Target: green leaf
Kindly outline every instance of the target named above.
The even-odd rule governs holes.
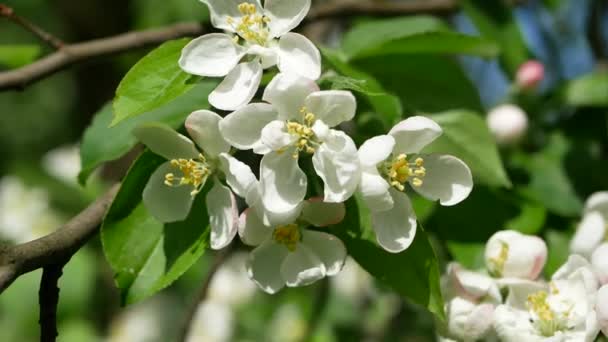
[[[547,244],[548,252],[547,261],[544,270],[545,276],[549,279],[557,269],[563,265],[567,260],[570,254],[570,236],[564,232],[554,230],[550,230],[546,232],[545,240]]]
[[[103,163],[119,158],[135,146],[137,141],[131,133],[134,127],[145,122],[162,122],[174,128],[180,127],[186,118],[192,111],[209,108],[206,96],[216,87],[216,82],[205,80],[196,86],[194,90],[183,95],[171,102],[159,108],[122,122],[118,125],[110,127],[113,114],[111,105],[106,105],[96,115],[92,123],[86,130],[82,139],[80,152],[81,158],[81,171],[78,177],[81,184],[85,184],[87,179],[94,170]]]
[[[385,93],[377,92],[372,89],[377,88],[372,84],[370,84],[369,80],[361,79],[357,79],[350,77],[338,75],[323,76],[319,81],[320,84],[329,83],[329,87],[334,90],[351,90],[365,95],[372,96],[379,96],[386,95]]]
[[[326,62],[340,75],[348,79],[354,80],[362,88],[361,92],[379,117],[388,129],[397,122],[402,115],[403,111],[400,101],[396,96],[389,94],[375,78],[355,68],[346,62],[344,57],[338,52],[325,48],[321,48],[322,55]]]
[[[0,45],[0,65],[3,65],[9,68],[16,68],[30,63],[34,61],[39,55],[41,51],[40,47],[37,45]]]
[[[608,107],[608,72],[603,72],[597,72],[586,75],[567,84],[563,93],[564,101],[571,106]]]
[[[493,40],[503,47],[501,57],[501,63],[511,75],[515,75],[520,65],[527,61],[530,57],[529,53],[511,9],[508,5],[501,1],[473,0],[464,0],[461,4],[465,12],[473,21],[482,36]]]
[[[345,34],[341,47],[345,54],[349,59],[357,56],[368,50],[377,48],[383,45],[396,40],[414,35],[428,32],[447,31],[447,26],[440,20],[436,18],[428,16],[417,16],[415,17],[407,17],[376,20],[364,22],[356,26]]]
[[[556,214],[567,217],[578,217],[583,208],[583,204],[576,192],[567,174],[564,166],[564,162],[571,148],[570,143],[561,134],[556,134],[550,137],[548,145],[541,151],[533,155],[519,154],[514,157],[513,162],[528,171],[531,179],[529,183],[522,191],[522,193],[532,199],[541,203],[550,211]]]
[[[360,59],[353,63],[354,67],[374,77],[382,86],[386,92],[392,93],[398,96],[407,113],[426,112],[436,112],[450,110],[456,108],[464,108],[479,111],[483,110],[478,92],[475,87],[457,62],[444,56],[422,54],[418,55],[410,54],[393,55],[369,57]]]
[[[525,234],[532,235],[539,233],[542,229],[546,221],[547,215],[547,211],[543,205],[537,202],[524,199],[520,199],[521,210],[518,216],[515,217],[506,223],[505,228],[518,231]]]
[[[351,198],[346,204],[346,218],[340,225],[335,227],[335,231],[345,244],[349,255],[353,257],[363,268],[377,279],[393,289],[402,296],[426,308],[442,320],[446,319],[443,307],[443,300],[440,289],[440,278],[439,267],[436,255],[424,230],[419,226],[413,243],[406,251],[396,254],[386,252],[374,242],[368,210],[355,199]]]
[[[454,260],[461,264],[463,266],[468,269],[473,270],[481,269],[485,267],[485,243],[466,243],[451,241],[447,241],[447,247]]]
[[[485,122],[482,117],[471,112],[462,110],[455,110],[439,114],[431,115],[430,118],[437,122],[443,130],[443,135],[424,150],[425,153],[436,152],[434,153],[450,154],[462,159],[471,169],[477,181],[492,186],[501,186],[510,187],[511,183],[505,171],[494,140]]]
[[[113,104],[114,116],[111,125],[115,125],[128,118],[137,116],[143,113],[148,112],[170,102],[179,96],[191,90],[201,78],[185,73],[178,64],[182,49],[190,40],[185,38],[167,42],[151,52],[134,65],[119,84]]]
[[[141,194],[151,174],[165,160],[149,152],[145,152],[134,164],[124,180],[120,190],[110,208],[102,226],[101,236],[105,255],[114,272],[117,286],[120,290],[123,304],[131,304],[150,296],[168,286],[177,279],[195,263],[207,248],[209,235],[208,218],[204,203],[205,191],[198,195],[186,221],[167,224],[160,223],[151,216],[141,202]]]

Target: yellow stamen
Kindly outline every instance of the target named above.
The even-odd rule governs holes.
[[[183,177],[176,177],[174,173],[166,173],[164,184],[168,186],[175,187],[184,185],[188,185],[192,186],[191,196],[196,196],[201,190],[211,172],[210,166],[206,163],[206,158],[200,153],[197,159],[174,159],[170,161],[171,167],[178,169],[181,173]]]
[[[299,228],[297,224],[288,224],[290,225],[281,226],[275,229],[273,233],[273,238],[277,243],[285,245],[288,249],[288,250],[292,252],[296,250],[297,243],[301,240],[301,234]]]
[[[419,187],[423,185],[423,179],[426,174],[426,169],[422,166],[424,162],[423,158],[417,157],[414,162],[409,162],[407,154],[400,154],[390,162],[386,163],[383,170],[381,170],[388,178],[390,185],[401,191],[405,190],[404,184],[411,179],[411,185],[415,187]]]

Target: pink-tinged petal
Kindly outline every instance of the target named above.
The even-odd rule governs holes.
[[[183,158],[185,159],[198,158],[199,152],[192,141],[186,137],[178,133],[170,127],[163,124],[150,123],[140,125],[133,130],[134,136],[153,152],[169,160]]]
[[[392,128],[389,134],[395,138],[396,144],[394,151],[397,154],[402,154],[418,153],[426,146],[432,142],[442,134],[442,130],[440,126],[432,120],[421,116],[414,116],[402,121]]]
[[[343,203],[324,203],[322,198],[315,198],[304,202],[301,219],[317,227],[324,227],[339,223],[345,218],[345,207]]]
[[[277,244],[273,241],[269,239],[252,251],[248,260],[246,267],[248,276],[264,291],[270,294],[274,294],[285,286],[285,281],[280,271],[282,265],[289,252],[285,246]]]
[[[188,73],[201,76],[212,77],[221,77],[225,76],[232,70],[233,70],[244,55],[244,49],[235,43],[230,35],[219,33],[213,33],[202,36],[191,41],[183,48],[181,56],[178,63],[182,69]]]
[[[510,277],[535,280],[544,266],[547,256],[547,246],[543,240],[535,236],[524,235],[516,231],[507,230],[495,233],[487,242],[485,252],[486,265],[489,271],[502,277]]]
[[[311,6],[311,0],[266,0],[264,6],[265,14],[270,20],[268,26],[272,37],[280,37],[298,26],[305,17],[309,11]]]
[[[307,230],[302,231],[302,244],[308,247],[322,262],[325,267],[327,277],[338,274],[343,268],[347,254],[346,248],[345,247],[341,240],[334,236],[326,233]]]
[[[372,212],[372,225],[376,235],[378,243],[387,251],[393,253],[398,253],[407,249],[414,240],[417,226],[416,217],[409,198],[403,193],[391,188],[389,191],[393,199],[394,204],[392,208],[388,210],[380,212]]]
[[[165,175],[175,171],[168,161],[159,167],[151,176],[143,192],[143,203],[152,216],[161,222],[165,223],[183,221],[187,217],[192,205],[193,199],[191,195],[192,188],[187,186],[171,187],[164,184],[165,180]]]
[[[272,228],[264,225],[262,221],[251,208],[247,208],[240,216],[239,221],[239,227],[238,229],[239,235],[243,243],[252,246],[257,246],[261,244],[272,236]]]
[[[221,249],[228,245],[234,238],[238,230],[238,209],[235,198],[229,188],[223,185],[216,180],[214,185],[206,197],[206,204],[209,217],[209,222],[211,229],[211,248],[216,250]]]
[[[278,48],[278,67],[281,72],[290,73],[294,73],[313,80],[317,80],[321,74],[321,55],[317,48],[309,39],[302,35],[295,33],[287,33],[280,38]]]
[[[238,109],[249,103],[253,98],[258,89],[261,79],[263,70],[259,61],[254,61],[238,64],[225,78],[212,93],[209,94],[209,103],[213,106],[219,109],[229,111]]]
[[[211,111],[205,110],[200,110],[192,113],[186,118],[185,126],[190,136],[199,147],[206,153],[208,157],[217,158],[222,153],[230,152],[230,145],[222,136],[219,130],[219,123],[222,119],[219,115]]]
[[[302,119],[302,115],[301,110],[304,106],[306,97],[312,93],[319,90],[318,85],[312,80],[293,73],[278,73],[271,81],[266,88],[263,95],[263,100],[273,105],[278,112],[278,120]]]

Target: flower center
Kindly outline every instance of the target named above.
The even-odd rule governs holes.
[[[400,191],[404,191],[405,187],[404,184],[412,177],[411,185],[418,187],[423,184],[422,178],[426,175],[426,170],[423,166],[424,162],[423,158],[418,157],[413,162],[409,161],[407,155],[401,154],[396,157],[384,163],[381,170],[380,170],[388,179],[389,184]]]
[[[191,196],[196,196],[202,189],[208,177],[212,172],[211,168],[203,154],[199,154],[198,159],[174,159],[170,161],[172,167],[177,169],[181,173],[181,177],[176,177],[175,173],[167,173],[165,176],[165,185],[175,187],[186,185],[192,186]]]
[[[501,247],[499,254],[495,257],[489,258],[488,262],[490,263],[490,267],[493,274],[498,277],[502,277],[502,275],[507,258],[508,260],[509,251],[509,247],[507,243],[500,241]]]
[[[546,337],[553,336],[558,331],[565,330],[567,327],[567,321],[570,315],[572,306],[570,304],[564,312],[556,312],[549,303],[549,294],[545,291],[539,291],[528,296],[526,304],[532,315],[533,319],[532,318],[533,323],[540,333],[542,335]],[[551,295],[557,295],[559,291],[554,284],[551,284]]]
[[[293,158],[297,159],[301,151],[309,154],[314,154],[315,150],[315,146],[319,144],[315,140],[315,135],[312,127],[315,121],[315,115],[307,110],[304,106],[300,111],[302,118],[301,122],[295,121],[291,121],[287,122],[287,129],[288,133],[296,137],[296,141],[294,144],[296,149],[293,154]]]
[[[293,252],[296,248],[297,244],[301,239],[301,234],[299,228],[297,224],[288,224],[290,225],[281,226],[275,229],[273,233],[273,238],[276,243],[285,245],[289,251]]]
[[[236,20],[228,16],[227,21],[229,25],[233,26],[235,32],[247,42],[263,46],[265,46],[268,40],[270,34],[266,24],[270,22],[270,18],[258,13],[255,4],[244,2],[238,5],[238,9],[242,16],[240,19]],[[235,35],[235,42],[238,42],[238,37]]]

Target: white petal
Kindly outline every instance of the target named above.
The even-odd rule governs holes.
[[[323,263],[325,267],[327,276],[333,276],[340,272],[344,265],[347,254],[346,249],[341,240],[334,236],[326,233],[307,230],[302,232],[302,244],[306,245]]]
[[[596,247],[603,241],[606,233],[606,222],[603,217],[599,212],[593,211],[585,214],[576,231],[570,244],[570,252],[582,255],[588,258]]]
[[[322,198],[315,198],[304,202],[301,219],[317,227],[324,227],[339,223],[345,218],[345,207],[343,203],[329,203],[323,202]]]
[[[169,160],[182,158],[189,159],[198,157],[199,153],[194,144],[191,140],[177,132],[168,126],[162,124],[148,123],[136,127],[133,131],[134,136],[153,152]]]
[[[265,0],[265,15],[270,18],[270,22],[268,24],[272,37],[279,37],[297,27],[310,10],[311,2],[310,0]]]
[[[302,117],[301,110],[304,105],[306,97],[312,93],[319,90],[317,84],[311,80],[292,73],[278,73],[271,81],[266,88],[263,95],[263,100],[272,104],[278,112],[278,118],[282,120],[299,119]]]
[[[258,0],[200,0],[204,3],[208,5],[212,24],[214,27],[232,32],[234,32],[233,24],[228,24],[228,17],[232,17],[234,19],[239,19],[242,15],[238,8],[239,4],[244,3],[251,3],[256,5],[258,12],[262,14],[263,8]]]
[[[261,64],[256,60],[251,62],[238,64],[226,77],[209,96],[209,103],[219,109],[228,111],[237,109],[247,104],[251,101],[258,89],[262,74],[262,69]]]
[[[264,225],[262,221],[251,208],[247,208],[241,215],[239,219],[239,225],[238,229],[239,235],[243,243],[252,246],[256,246],[261,244],[272,236],[272,228]]]
[[[166,223],[171,222],[182,221],[187,217],[193,202],[193,198],[191,195],[192,188],[188,186],[175,187],[171,187],[164,184],[166,174],[175,171],[175,170],[168,161],[159,167],[151,176],[143,192],[143,202],[150,214],[161,222]]]
[[[531,319],[530,315],[525,311],[515,309],[505,305],[499,305],[494,312],[494,328],[501,341],[508,342],[547,342],[544,337],[537,334],[530,321]]]
[[[423,156],[426,172],[421,186],[412,186],[414,190],[426,198],[432,200],[439,200],[440,204],[444,206],[450,206],[455,205],[466,199],[472,190],[473,186],[473,181],[471,172],[469,168],[464,162],[457,158],[449,155],[427,155]]]
[[[295,33],[288,33],[280,37],[278,49],[278,67],[281,72],[290,73],[294,73],[313,80],[317,80],[321,74],[321,55],[317,48],[309,39],[302,35]]]
[[[273,294],[277,292],[284,287],[285,281],[281,275],[280,269],[283,262],[288,253],[287,247],[275,243],[269,239],[252,251],[246,266],[248,275],[261,289],[268,293]]]
[[[315,170],[324,183],[324,202],[343,202],[350,198],[356,190],[360,180],[361,172],[356,147],[352,139],[343,132],[332,130],[327,140],[318,148],[313,157],[313,163]]]
[[[597,319],[600,326],[602,330],[603,334],[608,336],[608,285],[603,285],[599,290],[597,294],[597,300],[596,307]]]
[[[281,267],[280,272],[285,281],[287,286],[291,287],[306,286],[326,276],[326,269],[321,259],[317,256],[303,243],[298,243],[295,251],[288,253]]]
[[[395,141],[393,137],[389,135],[381,135],[369,139],[362,144],[359,149],[358,154],[362,165],[375,168],[378,164],[385,161],[392,153],[395,145]]]
[[[216,250],[221,249],[228,245],[236,235],[238,228],[238,210],[235,199],[230,189],[216,180],[214,185],[206,197],[206,202],[211,230],[211,248]]]
[[[278,52],[278,47],[274,46],[270,47],[265,47],[258,45],[252,45],[247,49],[247,54],[259,56],[261,61],[262,67],[263,69],[267,69],[276,65],[279,57]]]
[[[219,130],[219,123],[222,119],[219,115],[211,111],[205,110],[200,110],[192,113],[188,116],[185,122],[185,126],[190,136],[199,147],[211,158],[217,158],[218,155],[230,151],[230,145],[222,136]]]
[[[263,103],[252,103],[241,108],[225,117],[219,124],[220,131],[225,139],[236,148],[243,150],[251,149],[261,144],[260,140],[262,129],[270,122],[276,119],[278,115],[276,111],[271,105]]]
[[[591,257],[591,262],[596,275],[601,285],[608,283],[608,243],[602,243],[593,253]]]
[[[351,92],[339,90],[330,90],[326,91],[321,91],[310,94],[306,99],[305,105],[308,111],[315,114],[317,120],[321,120],[330,127],[334,127],[343,122],[349,121],[354,117],[356,110],[356,100]]]
[[[392,253],[398,253],[408,248],[414,240],[417,224],[416,217],[409,198],[403,193],[391,188],[389,191],[393,200],[394,206],[390,210],[372,213],[372,225],[376,235],[378,243],[386,250]]]
[[[600,212],[604,217],[604,219],[608,221],[608,191],[603,191],[601,192],[597,192],[591,195],[587,200],[585,204],[585,211],[586,213],[594,211]]]
[[[235,43],[230,35],[219,33],[213,33],[202,36],[191,41],[183,48],[179,63],[180,67],[188,73],[201,76],[216,77],[222,77],[227,75],[230,71],[234,69],[240,60],[244,55],[244,49]]]
[[[226,182],[238,196],[245,198],[252,187],[257,186],[257,180],[249,166],[226,153],[224,153],[219,156],[220,168],[226,176]]]
[[[454,296],[462,297],[475,302],[482,298],[487,296],[493,299],[498,299],[497,302],[500,302],[500,293],[494,279],[484,274],[463,269],[459,264],[452,263],[448,265],[447,274],[449,282]]]
[[[432,142],[442,134],[442,130],[440,126],[432,120],[425,117],[415,116],[402,121],[392,128],[389,134],[395,138],[396,146],[394,150],[396,154],[401,154],[418,153],[426,146]]]
[[[265,207],[261,197],[261,187],[258,182],[257,186],[252,186],[246,197],[246,202],[259,218],[261,218],[264,225],[271,227],[275,227],[292,223],[300,216],[304,202],[301,202],[291,208],[279,207],[270,209]]]
[[[490,272],[498,274],[502,277],[513,277],[533,280],[537,278],[545,264],[547,256],[547,247],[544,241],[536,236],[526,235],[510,230],[496,232],[488,241],[486,245],[485,254],[486,266]],[[496,260],[501,260],[497,264]]]
[[[296,142],[299,138],[297,136],[288,133],[285,121],[275,120],[266,125],[262,130],[261,142],[273,151],[280,151]]]
[[[543,282],[517,278],[501,278],[496,280],[501,288],[508,288],[508,294],[505,300],[505,304],[517,309],[524,310],[528,310],[528,301],[529,295],[540,291],[547,290],[547,285]]]
[[[584,283],[587,294],[591,297],[595,295],[600,285],[591,265],[586,259],[579,255],[574,254],[569,256],[567,262],[562,265],[550,278],[554,281],[562,280],[581,279]]]
[[[376,212],[390,210],[393,206],[393,199],[389,192],[390,185],[384,178],[380,176],[375,168],[369,168],[368,170],[364,169],[361,174],[361,180],[359,186],[359,190],[366,205],[370,210]]]
[[[292,157],[290,153],[269,153],[262,158],[260,169],[260,193],[262,202],[266,208],[272,212],[277,213],[288,212],[292,210],[302,202],[306,194],[307,186],[307,178],[303,171],[299,168],[298,161]]]

